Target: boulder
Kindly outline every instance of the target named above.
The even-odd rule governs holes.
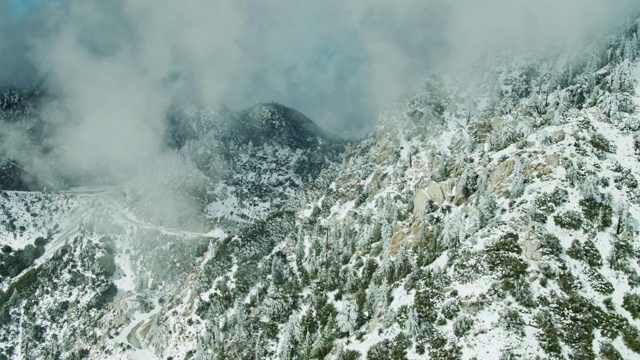
[[[555,167],[559,166],[560,162],[560,156],[557,154],[546,154],[544,158],[545,162],[549,165],[553,167]]]
[[[564,140],[565,138],[565,132],[561,129],[560,129],[553,132],[549,135],[549,139],[551,143],[557,143]]]
[[[540,249],[541,245],[539,241],[535,240],[523,239],[519,244],[527,258],[533,260],[539,260],[541,255],[539,251],[538,250]]]
[[[531,260],[535,261],[539,261],[542,257],[542,252],[540,250],[536,250],[531,256]]]
[[[441,204],[445,201],[449,200],[450,201],[452,197],[452,191],[454,187],[453,179],[449,179],[444,181],[438,182],[430,182],[427,188],[427,195],[430,200],[437,204]]]
[[[503,129],[504,125],[504,119],[500,117],[496,117],[492,119],[491,119],[490,123],[491,127],[494,132],[498,132]]]
[[[501,183],[505,179],[509,177],[512,173],[515,165],[515,161],[511,159],[508,159],[497,166],[493,169],[489,177],[489,183],[491,186],[495,186]]]
[[[414,206],[413,211],[414,219],[415,219],[419,218],[422,214],[424,210],[426,204],[429,199],[424,189],[418,189],[415,195],[414,200]]]
[[[437,182],[431,181],[433,182],[430,182],[427,188],[427,197],[435,203],[437,204],[441,204],[444,202],[445,198],[445,194],[440,184]]]
[[[414,208],[413,210],[414,218],[421,216],[428,201],[431,201],[436,204],[441,204],[448,200],[452,200],[453,181],[450,179],[440,182],[431,181],[425,189],[418,189],[414,197]]]

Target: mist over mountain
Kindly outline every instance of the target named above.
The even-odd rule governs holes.
[[[634,1],[566,1],[518,2],[498,0],[440,2],[407,0],[390,4],[384,1],[327,1],[315,4],[300,4],[294,1],[282,0],[267,5],[251,1],[213,3],[197,0],[188,6],[156,1],[48,1],[20,2],[3,0],[0,6],[0,24],[3,35],[0,46],[1,83],[16,84],[46,82],[50,90],[62,95],[61,102],[84,121],[100,121],[79,108],[95,108],[101,97],[109,97],[120,109],[114,115],[133,123],[146,114],[138,114],[139,108],[161,110],[177,97],[201,100],[208,105],[220,103],[237,110],[262,102],[276,101],[298,109],[326,128],[350,138],[362,136],[373,128],[380,110],[394,101],[417,90],[429,73],[469,66],[481,57],[506,47],[581,47],[586,39],[594,37],[605,28],[632,20]]]
[[[640,156],[640,6],[632,1],[418,1],[232,2],[66,1],[0,2],[0,359],[640,359]]]

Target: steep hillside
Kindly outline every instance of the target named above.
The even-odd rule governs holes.
[[[207,219],[232,226],[238,223],[247,223],[262,218],[272,211],[279,209],[302,185],[315,179],[328,164],[340,162],[345,148],[345,141],[321,128],[297,111],[278,104],[259,104],[235,114],[227,109],[191,108],[176,109],[170,117],[167,135],[178,149],[181,156],[191,163],[210,180],[207,185],[206,193],[200,196]]]
[[[222,119],[213,111],[201,108],[182,117],[183,125],[191,126],[192,136],[175,148],[178,154],[167,171],[158,170],[159,180],[151,184],[146,177],[115,186],[88,186],[50,192],[1,191],[0,214],[0,310],[2,334],[0,341],[0,358],[85,358],[92,347],[94,356],[101,358],[123,350],[129,355],[140,346],[134,332],[147,330],[138,323],[158,317],[167,301],[180,292],[187,278],[195,273],[210,244],[226,237],[226,232],[244,224],[263,219],[266,214],[279,208],[306,182],[312,181],[321,171],[340,162],[345,141],[323,131],[301,114],[280,105],[255,106],[238,127],[233,121],[240,116],[229,112]],[[247,127],[285,129],[283,133],[261,143],[254,143],[256,130]],[[32,120],[19,118],[14,122],[20,126]],[[175,136],[176,127],[170,127],[168,136]],[[216,127],[230,125],[225,132]],[[15,174],[3,173],[8,180]]]
[[[180,108],[170,118],[167,140],[193,170],[211,180],[197,196],[210,226],[205,232],[163,226],[143,216],[130,205],[131,194],[109,188],[79,189],[67,194],[7,193],[3,196],[3,257],[4,271],[0,304],[0,347],[5,357],[25,358],[292,359],[515,359],[607,359],[640,358],[640,269],[637,240],[640,232],[639,131],[640,44],[637,24],[591,45],[580,53],[498,54],[463,75],[430,78],[419,92],[383,112],[377,130],[341,153],[343,142],[319,129],[301,114],[276,104],[259,105],[236,114],[224,109]],[[41,213],[52,214],[52,220],[42,221]]]
[[[168,345],[191,339],[194,344],[189,355],[205,357],[252,358],[424,358],[634,358],[640,352],[637,312],[638,159],[636,149],[637,37],[634,30],[568,58],[567,54],[494,59],[488,69],[480,68],[482,81],[431,78],[419,93],[382,114],[380,127],[368,138],[348,149],[338,174],[327,172],[280,211],[211,247],[200,271],[181,292],[180,300],[167,303],[188,319],[163,314],[151,327],[143,345],[164,356],[181,356],[181,350]],[[190,328],[189,319],[198,324],[197,339],[185,335]]]
[[[46,151],[46,140],[50,127],[42,120],[40,113],[45,96],[43,92],[32,89],[9,88],[0,90],[0,145],[0,183],[0,189],[9,190],[41,190],[47,185],[50,189],[52,185],[27,170],[25,165],[12,158],[5,147],[12,146],[16,141],[14,134],[19,133],[25,138],[19,140],[23,145],[19,150],[25,155],[36,156]]]

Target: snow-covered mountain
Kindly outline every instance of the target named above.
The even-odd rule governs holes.
[[[374,132],[344,149],[344,141],[320,129],[300,113],[277,104],[262,104],[237,113],[224,109],[178,106],[169,113],[166,140],[193,172],[207,179],[196,196],[207,227],[197,230],[168,226],[146,215],[147,204],[124,186],[79,188],[54,192],[2,192],[1,233],[0,353],[7,358],[310,359],[477,359],[640,358],[640,306],[638,244],[640,211],[639,164],[640,47],[637,24],[593,42],[581,52],[498,53],[464,74],[431,77],[419,92],[384,111]]]
[[[279,104],[257,104],[236,114],[226,109],[211,109],[199,107],[181,107],[170,113],[167,135],[168,142],[179,149],[180,154],[211,180],[204,204],[207,217],[218,222],[244,223],[259,219],[282,206],[295,192],[299,187],[315,179],[328,163],[340,162],[345,146],[345,141],[319,127],[303,114]]]

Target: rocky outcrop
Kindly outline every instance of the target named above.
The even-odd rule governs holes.
[[[560,162],[560,156],[557,154],[546,154],[544,158],[545,162],[549,165],[553,167],[555,167],[559,166]]]
[[[541,245],[538,240],[533,240],[527,237],[522,240],[519,244],[523,251],[526,257],[531,260],[539,261],[542,255],[540,251]]]
[[[428,201],[432,201],[434,203],[439,205],[444,203],[446,201],[451,201],[457,197],[453,190],[454,190],[453,180],[449,179],[441,182],[430,181],[426,188],[417,190],[414,199],[414,217],[419,217],[422,213]]]
[[[565,138],[565,132],[561,129],[559,129],[549,134],[549,141],[552,143],[557,143],[563,141]]]
[[[419,218],[422,214],[429,198],[425,190],[423,189],[418,189],[416,192],[414,199],[414,203],[413,214],[414,218]]]
[[[451,191],[452,185],[451,180],[446,180],[442,182],[430,182],[426,190],[428,198],[437,204],[442,204],[448,197]]]
[[[489,177],[489,185],[496,187],[512,174],[515,164],[515,160],[509,159],[504,161],[493,169]]]

